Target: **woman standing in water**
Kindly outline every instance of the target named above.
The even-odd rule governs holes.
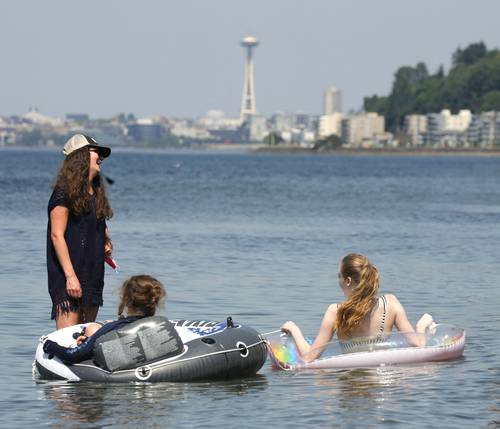
[[[106,220],[112,217],[113,213],[107,198],[102,177],[100,173],[100,166],[104,158],[110,155],[111,149],[97,144],[95,140],[87,136],[77,134],[70,138],[63,147],[65,158],[57,176],[53,192],[48,203],[47,254],[48,287],[52,302],[52,320],[56,319],[56,329],[81,323],[93,322],[96,318],[98,309],[103,303],[102,294],[104,283],[104,257],[112,254],[112,244],[106,224]]]
[[[385,333],[390,333],[395,326],[397,330],[407,333],[424,333],[427,327],[433,323],[432,317],[425,313],[417,323],[416,331],[408,320],[404,308],[395,295],[390,294],[379,296],[379,271],[365,256],[353,253],[344,257],[340,263],[338,275],[340,287],[346,297],[345,301],[340,304],[330,304],[324,316],[318,334],[312,345],[306,341],[299,327],[294,322],[289,321],[282,325],[281,329],[291,334],[295,340],[299,353],[304,360],[309,361],[316,359],[322,354],[322,349],[332,338],[336,331],[340,341],[344,342],[346,351],[349,351],[347,340],[359,337],[381,336]],[[420,336],[408,336],[408,341],[416,346],[422,345]]]

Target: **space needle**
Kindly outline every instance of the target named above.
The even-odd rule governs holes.
[[[253,59],[252,52],[254,48],[258,46],[259,42],[254,36],[248,35],[241,40],[241,45],[247,50],[245,69],[245,74],[242,99],[240,113],[240,119],[242,122],[246,120],[251,116],[256,115],[256,104],[253,69]]]

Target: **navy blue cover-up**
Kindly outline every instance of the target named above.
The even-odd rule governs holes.
[[[77,312],[82,307],[88,307],[103,306],[102,294],[104,285],[104,257],[106,222],[104,218],[99,220],[96,216],[96,206],[95,195],[91,200],[91,209],[86,213],[75,215],[70,210],[67,227],[65,233],[65,238],[73,267],[82,289],[82,297],[78,299],[70,297],[66,291],[66,278],[57,256],[51,237],[50,213],[57,206],[63,206],[71,209],[66,192],[56,185],[48,203],[47,252],[48,289],[52,300],[52,308],[51,319],[55,319],[57,314],[61,312]]]

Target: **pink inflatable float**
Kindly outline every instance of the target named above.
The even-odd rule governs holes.
[[[452,325],[441,324],[435,325],[424,334],[394,332],[381,336],[357,338],[347,341],[334,341],[322,347],[320,357],[311,361],[300,357],[292,337],[279,331],[266,335],[268,349],[271,360],[274,367],[285,370],[326,369],[363,368],[390,365],[403,365],[448,360],[457,358],[463,355],[465,344],[465,331]]]

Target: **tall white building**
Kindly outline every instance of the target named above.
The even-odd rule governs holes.
[[[470,110],[460,110],[458,114],[454,115],[447,108],[438,113],[431,113],[427,115],[427,131],[425,134],[425,144],[437,147],[456,147],[463,146],[467,140],[466,132],[472,120],[472,114]]]
[[[467,131],[467,138],[468,142],[471,146],[485,148],[496,148],[500,147],[500,112],[496,111],[491,111],[474,115],[470,125]]]
[[[372,111],[343,119],[341,123],[341,136],[344,145],[351,147],[372,146],[381,138],[386,138],[384,128],[385,130],[385,118]]]
[[[336,112],[326,115],[320,116],[318,126],[318,137],[323,138],[332,135],[336,135],[341,136],[341,122],[343,118],[342,113]]]
[[[419,145],[423,144],[423,136],[427,131],[427,116],[418,114],[413,114],[405,116],[404,129],[404,133],[408,135],[412,145]]]
[[[333,113],[337,113],[342,111],[342,102],[341,91],[335,87],[331,86],[324,90],[324,115],[329,115]]]

